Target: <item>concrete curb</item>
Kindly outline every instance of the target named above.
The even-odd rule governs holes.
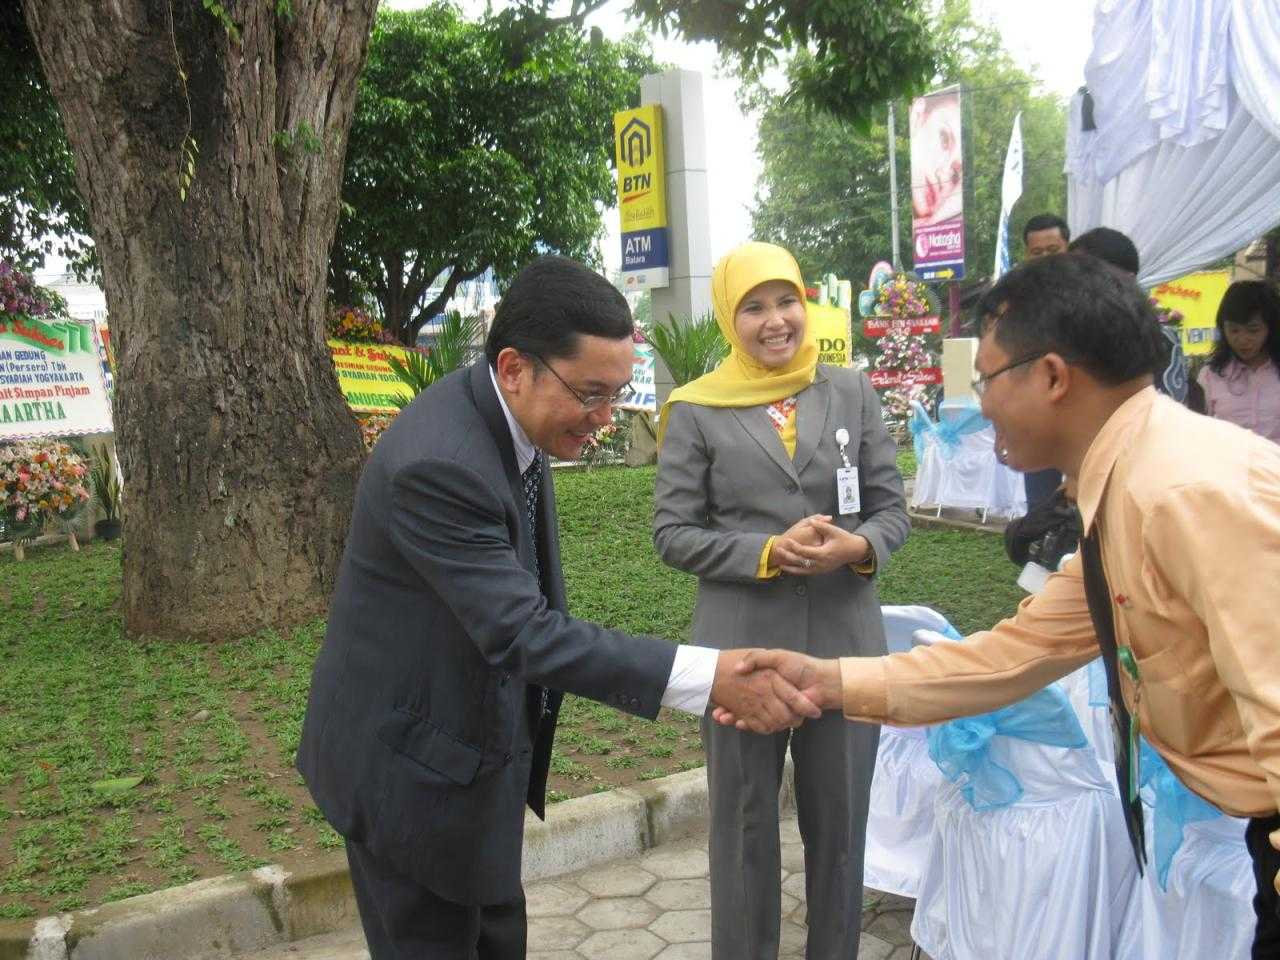
[[[272,864],[249,872],[207,879],[98,907],[31,921],[0,921],[0,960],[207,960],[226,958],[352,927],[359,923],[345,853],[338,851],[294,869]],[[527,815],[522,876],[527,883],[619,858],[636,856],[657,845],[704,831],[707,825],[708,803],[705,767],[629,787],[566,801],[548,808],[546,822]],[[779,799],[783,813],[794,810],[794,780],[789,756]]]
[[[945,529],[984,533],[1003,536],[1004,524],[982,524],[950,518],[946,516],[938,517],[932,514],[925,514],[909,509],[908,514],[912,527],[923,529]]]

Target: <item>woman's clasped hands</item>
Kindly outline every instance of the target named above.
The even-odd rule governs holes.
[[[849,532],[834,524],[831,516],[818,514],[804,518],[775,538],[770,549],[768,567],[787,574],[800,576],[827,573],[846,565],[864,563],[870,554],[870,543],[864,536]]]

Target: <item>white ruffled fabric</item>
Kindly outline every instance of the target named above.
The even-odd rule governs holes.
[[[1209,956],[1223,960],[1248,960],[1256,923],[1251,903],[1255,890],[1251,860],[1244,842],[1245,820],[1223,815],[1217,819],[1187,824],[1183,841],[1173,858],[1165,891],[1158,884],[1154,844],[1155,820],[1150,789],[1143,791],[1147,867],[1134,892],[1140,899],[1140,909],[1130,913],[1115,954],[1117,960],[1143,960],[1154,956],[1166,960],[1198,960]],[[1112,762],[1114,747],[1110,731],[1108,706],[1091,704],[1088,664],[1061,681],[1108,778],[1114,809],[1119,812]],[[1127,839],[1114,855],[1131,859]]]
[[[919,883],[929,856],[934,829],[934,806],[937,793],[946,781],[936,764],[930,758],[923,728],[902,728],[882,725],[876,769],[870,795],[864,864],[864,885],[872,889],[915,899],[918,895]]]
[[[1144,794],[1149,869],[1139,879],[1117,799],[1107,706],[1091,704],[1088,664],[1059,681],[1080,720],[1091,746],[1071,750],[997,735],[991,742],[991,759],[1015,773],[1024,791],[1019,801],[1001,809],[977,812],[962,798],[961,783],[949,783],[929,757],[924,728],[883,726],[868,818],[864,885],[917,900],[911,931],[913,939],[935,960],[1023,960],[1040,957],[1079,960],[1201,960],[1247,960],[1254,932],[1252,868],[1243,839],[1245,821],[1229,817],[1189,824],[1170,868],[1167,890],[1159,889],[1154,864],[1154,815]],[[922,643],[953,641],[950,625],[941,614],[923,605],[882,607],[889,652],[900,652]]]
[[[1189,824],[1169,870],[1167,890],[1160,890],[1154,869],[1147,870],[1140,884],[1141,908],[1140,937],[1131,937],[1124,958],[1158,957],[1162,960],[1200,960],[1211,957],[1221,960],[1249,960],[1256,923],[1251,901],[1256,891],[1251,859],[1244,841],[1245,820],[1224,816],[1213,820]],[[1148,862],[1154,863],[1153,830],[1147,829]],[[1150,823],[1151,807],[1144,807]]]
[[[962,798],[960,784],[945,783],[938,793],[931,849],[922,879],[910,934],[934,960],[1023,960],[1033,957],[1109,960],[1117,955],[1127,927],[1137,921],[1136,871],[1118,806],[1091,748],[1067,749],[997,736],[991,743],[992,759],[1016,773],[1025,791],[1020,800],[1004,808],[978,813]]]
[[[981,430],[959,437],[955,447],[942,442],[930,434],[924,434],[924,452],[918,465],[911,507],[947,507],[988,511],[989,515],[1008,518],[1024,515],[1026,511],[1025,488],[1022,475],[1000,463],[995,456],[995,427],[989,426]],[[949,412],[944,408],[940,413],[944,418]]]
[[[1070,225],[1074,236],[1101,224],[1126,232],[1139,248],[1142,264],[1139,280],[1145,287],[1180,276],[1241,247],[1280,222],[1280,74],[1280,2],[1267,0],[1100,0],[1095,10],[1094,47],[1084,72],[1094,105],[1095,131],[1081,130],[1081,96],[1074,98],[1069,117],[1066,153]]]
[[[864,865],[864,886],[881,891],[915,899],[932,840],[935,796],[945,779],[929,755],[924,727],[910,728],[882,725],[875,773],[870,794]],[[952,629],[945,617],[928,607],[915,605],[882,606],[888,652],[901,652]]]

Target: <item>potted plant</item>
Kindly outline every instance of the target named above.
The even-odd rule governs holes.
[[[483,342],[484,328],[482,317],[464,316],[456,311],[450,311],[441,319],[432,347],[424,352],[416,349],[407,352],[405,362],[394,356],[389,357],[388,363],[395,375],[411,389],[411,397],[393,397],[393,403],[402,410],[414,397],[445,376],[472,361],[478,345]]]
[[[119,538],[121,531],[120,509],[121,501],[121,488],[107,448],[103,446],[96,449],[90,475],[91,484],[96,498],[102,509],[104,516],[94,524],[94,532],[96,537],[103,540],[113,540]]]
[[[657,324],[647,333],[646,338],[666,366],[675,386],[681,386],[711,371],[729,354],[730,348],[720,331],[713,313],[707,312],[695,318],[678,319],[670,314],[666,322]]]

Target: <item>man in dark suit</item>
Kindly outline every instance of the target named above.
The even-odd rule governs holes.
[[[554,495],[546,455],[575,459],[589,436],[611,419],[613,403],[631,380],[633,324],[626,302],[602,277],[568,259],[544,256],[521,272],[499,306],[486,346],[486,361],[448,376],[412,402],[381,437],[363,473],[322,650],[315,666],[297,763],[319,807],[344,838],[365,933],[374,959],[513,960],[525,954],[525,913],[520,873],[525,802],[541,817],[561,691],[570,691],[652,719],[663,704],[701,714],[710,700],[746,717],[760,731],[780,728],[820,712],[776,674],[744,677],[734,669],[746,651],[716,651],[623,633],[569,617],[562,580]]]

